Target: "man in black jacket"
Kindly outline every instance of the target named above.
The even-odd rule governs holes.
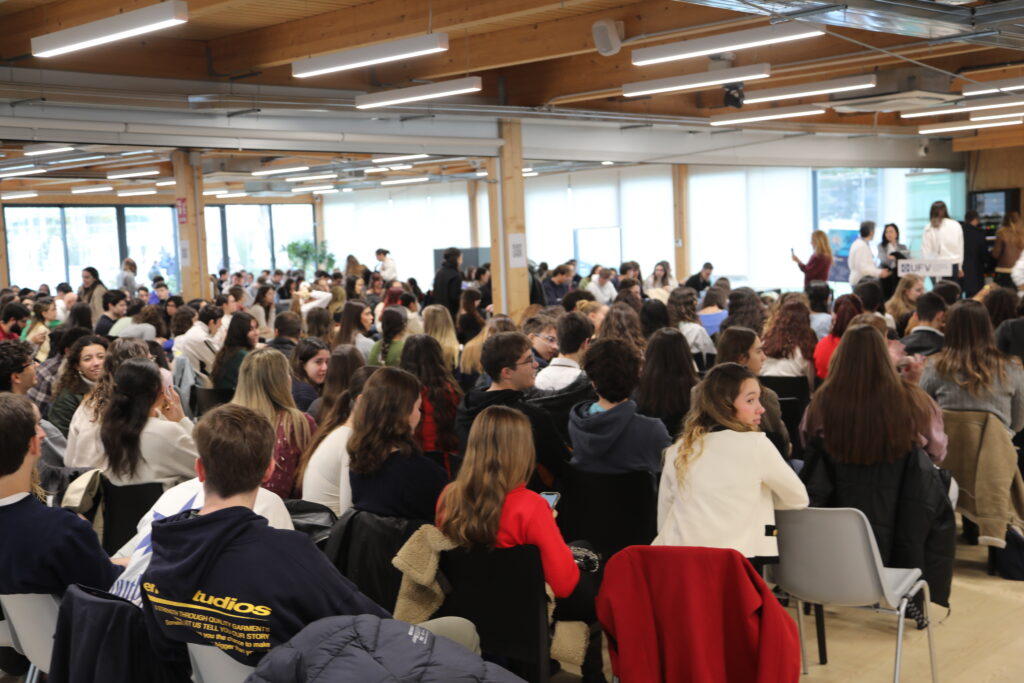
[[[916,315],[919,322],[912,332],[900,340],[908,354],[932,355],[941,351],[944,345],[944,335],[941,330],[944,320],[946,305],[942,298],[933,292],[928,292],[919,296],[916,303]]]
[[[266,343],[269,348],[274,348],[290,358],[302,333],[302,323],[301,318],[298,314],[288,311],[276,316],[274,324],[275,337]]]
[[[432,290],[433,302],[445,306],[451,313],[453,322],[457,322],[462,290],[462,275],[460,269],[462,262],[462,254],[458,248],[450,247],[444,251],[442,264],[435,276]]]
[[[456,427],[461,443],[460,452],[464,452],[471,426],[477,415],[490,405],[504,405],[520,411],[530,420],[533,433],[539,477],[545,486],[550,486],[561,471],[569,456],[568,450],[550,416],[543,410],[523,400],[525,391],[533,387],[537,364],[529,339],[521,332],[504,332],[492,336],[484,343],[481,354],[481,365],[493,382],[487,391],[474,390],[467,393],[457,410]]]

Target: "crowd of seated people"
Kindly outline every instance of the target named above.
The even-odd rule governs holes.
[[[608,475],[648,474],[657,487],[655,545],[733,548],[759,569],[778,560],[773,511],[811,506],[858,507],[866,512],[886,563],[923,568],[935,602],[949,604],[953,549],[949,527],[955,486],[936,474],[948,451],[942,410],[990,412],[1013,435],[1024,428],[1024,331],[1013,291],[991,285],[966,300],[956,283],[906,276],[888,290],[870,276],[835,301],[827,282],[811,281],[805,291],[767,294],[712,278],[711,263],[681,284],[664,261],[645,279],[636,263],[596,267],[582,279],[571,261],[551,269],[524,312],[494,313],[486,267],[463,274],[460,254],[446,251],[443,298],[398,279],[386,249],[374,271],[350,257],[344,272],[220,273],[209,298],[185,301],[159,280],[145,300],[131,277],[109,290],[89,267],[77,295],[63,282],[55,299],[33,290],[0,289],[0,593],[63,593],[72,583],[113,592],[139,605],[158,660],[184,665],[184,644],[209,642],[183,614],[227,597],[267,611],[266,634],[226,652],[249,666],[319,618],[362,614],[388,620],[395,605],[376,604],[334,566],[306,534],[294,531],[283,501],[300,499],[344,518],[351,511],[434,526],[453,548],[538,546],[544,577],[556,597],[555,619],[597,624],[594,606],[604,562],[583,539],[563,538],[548,496],[576,473]],[[43,457],[67,468],[95,469],[114,487],[156,483],[164,494],[138,523],[138,535],[110,560],[86,520],[46,504],[32,478]],[[767,385],[784,378],[805,383],[811,399],[798,425],[784,416],[779,394]],[[473,625],[442,621],[436,631],[473,647]],[[584,680],[603,679],[592,657],[583,665]],[[14,558],[30,557],[43,569],[28,575]],[[244,620],[232,618],[227,628],[243,633]]]

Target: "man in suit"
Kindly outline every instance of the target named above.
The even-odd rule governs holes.
[[[938,295],[933,292],[927,292],[919,297],[916,303],[916,314],[917,324],[910,333],[901,340],[908,354],[919,354],[927,356],[941,351],[944,345],[944,335],[941,330],[944,323],[944,317],[947,307],[945,301]]]

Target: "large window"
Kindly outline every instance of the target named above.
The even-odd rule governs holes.
[[[244,269],[257,272],[260,270],[272,267],[269,213],[264,205],[227,205],[226,209],[227,237],[226,243],[231,270]]]
[[[206,205],[204,214],[205,222],[208,270],[213,274],[223,267],[235,271],[242,269],[257,273],[261,270],[278,268],[285,269],[296,267],[287,256],[287,245],[294,241],[311,241],[315,239],[312,205],[306,204],[253,205]]]
[[[61,209],[57,207],[28,207],[14,206],[4,208],[10,281],[13,285],[35,288],[44,282],[50,285],[52,292],[55,285],[67,279],[67,271],[65,259]]]
[[[273,231],[274,256],[276,268],[285,269],[298,267],[299,263],[293,263],[289,258],[287,252],[287,245],[296,241],[313,241],[315,237],[313,222],[313,206],[306,204],[280,204],[270,206]]]
[[[141,275],[151,281],[155,275],[162,275],[173,293],[180,291],[180,271],[177,250],[178,240],[175,210],[170,207],[144,207],[126,206],[124,210],[125,218],[125,232],[128,255],[137,263]]]
[[[207,266],[211,273],[217,273],[221,269],[226,269],[227,265],[224,259],[223,238],[222,206],[206,206],[204,213],[204,224],[206,236],[207,260]]]
[[[68,274],[73,284],[79,282],[82,269],[91,266],[98,270],[101,278],[108,287],[113,287],[120,268],[117,209],[111,206],[64,207]]]

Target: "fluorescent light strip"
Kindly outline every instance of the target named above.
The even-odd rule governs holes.
[[[634,50],[632,54],[632,64],[642,66],[761,46],[823,35],[824,31],[816,26],[807,23],[792,22],[782,24],[745,30],[729,33]]]
[[[1024,123],[1024,118],[1019,117],[1015,119],[983,123],[959,121],[927,127],[923,127],[919,128],[918,133],[924,135],[985,128],[1018,125]]]
[[[528,173],[533,171],[533,168],[531,167],[521,168],[522,173]]]
[[[362,169],[365,173],[369,174],[374,173],[381,173],[386,172],[390,169],[387,167],[381,167],[377,168],[370,168]]]
[[[539,172],[524,172],[523,174],[522,172],[522,177],[535,177],[539,176]]]
[[[103,19],[36,37],[31,38],[31,52],[34,57],[52,57],[185,23],[188,19],[188,4],[182,0],[169,0],[137,10],[122,13]]]
[[[132,151],[122,153],[123,157],[139,155],[150,154],[154,152],[151,148],[146,150]]]
[[[75,149],[73,146],[46,143],[38,145],[29,145],[23,148],[23,155],[27,157],[67,152]]]
[[[286,167],[260,170],[252,172],[251,175],[256,176],[261,176],[288,173],[295,173],[309,170],[309,166],[298,166],[296,167]]]
[[[803,97],[808,97],[840,92],[875,88],[878,80],[874,74],[842,78],[800,85],[752,91],[746,91],[744,104],[751,104]]]
[[[408,178],[392,180],[385,180],[380,183],[382,186],[389,185],[409,184],[430,181],[429,176],[421,176],[423,177]]]
[[[0,195],[0,200],[10,200],[32,198],[37,197],[39,193],[33,192],[23,192],[19,193],[15,193],[3,195]]]
[[[333,188],[331,189],[319,190],[313,191],[313,194],[321,195],[326,194],[331,194],[339,192],[339,190]]]
[[[343,187],[342,192],[346,193],[353,192],[353,188],[344,188]]]
[[[55,160],[51,163],[67,164],[68,163],[77,163],[96,160],[104,159],[107,157],[104,155],[95,155],[97,156],[78,157],[78,158],[59,160]]]
[[[665,78],[624,84],[622,87],[623,95],[627,97],[697,89],[728,83],[734,83],[770,77],[770,64],[764,63],[755,65],[704,72],[678,77]]]
[[[165,181],[160,181],[155,183],[155,186],[160,187],[164,187],[173,186],[177,185],[175,180],[167,180]]]
[[[371,159],[371,163],[380,163],[384,164],[394,162],[410,160],[428,158],[429,154],[410,154],[398,156],[382,157]]]
[[[224,193],[215,196],[220,199],[231,198],[239,198],[248,196],[248,192],[236,192],[232,193]]]
[[[313,191],[322,190],[333,189],[333,185],[319,185],[321,186],[316,186],[300,187],[292,188],[291,192],[309,192]]]
[[[159,170],[143,170],[141,171],[128,171],[107,173],[107,180],[130,178],[159,175]]]
[[[0,172],[14,171],[14,170],[35,168],[34,164],[23,164],[21,165],[9,166],[2,168],[0,168]]]
[[[612,161],[603,161],[602,160],[601,165],[606,166],[610,166],[614,164],[614,162]]]
[[[157,194],[157,190],[131,190],[129,191],[122,191],[117,193],[117,197],[124,197],[137,196],[152,195]]]
[[[722,126],[778,119],[817,115],[825,113],[827,109],[811,105],[784,107],[737,113],[711,116],[709,122],[711,126]]]
[[[203,196],[214,196],[224,194],[231,191],[227,189],[217,189],[215,190],[207,190],[202,192]]]
[[[413,166],[409,164],[398,164],[400,165],[395,165],[388,167],[391,171],[406,170],[413,168]]]
[[[1016,97],[992,97],[973,101],[963,106],[949,106],[910,110],[901,114],[901,118],[915,118],[948,114],[956,114],[982,110],[1024,106],[1024,98]]]
[[[444,33],[432,33],[425,35],[347,50],[301,60],[292,63],[292,75],[296,78],[304,78],[377,64],[401,60],[448,50],[448,35]]]
[[[488,172],[486,171],[480,171],[476,173],[476,177],[486,177],[488,176]]]
[[[1024,116],[1024,109],[1011,109],[1011,110],[992,113],[987,112],[971,113],[969,120],[972,121],[986,121],[1013,118]]]
[[[1008,78],[967,85],[963,88],[962,93],[964,96],[968,97],[1020,90],[1024,89],[1024,78]]]
[[[327,174],[323,174],[306,176],[298,176],[285,178],[286,182],[296,182],[338,178],[338,174],[334,173]]]
[[[107,185],[101,186],[92,186],[74,189],[72,190],[72,194],[84,194],[100,192],[105,192],[112,191],[114,187]]]
[[[480,77],[467,77],[437,83],[355,96],[355,105],[357,109],[366,109],[389,106],[480,91],[482,87],[482,81]]]
[[[33,168],[31,169],[7,172],[8,171],[0,171],[0,178],[5,178],[29,175],[35,175],[45,173],[47,169],[39,168]]]

